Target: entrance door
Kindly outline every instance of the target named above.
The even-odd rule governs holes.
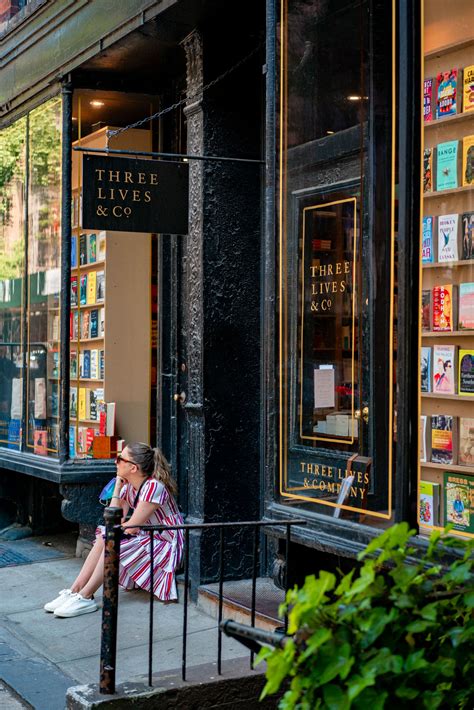
[[[281,29],[280,244],[279,256],[280,302],[280,492],[283,502],[330,515],[373,520],[375,524],[392,518],[392,474],[395,425],[393,415],[396,314],[395,309],[395,184],[393,18],[384,2],[328,0],[324,3],[284,0]]]

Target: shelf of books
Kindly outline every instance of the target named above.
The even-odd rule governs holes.
[[[70,457],[112,458],[116,453],[118,439],[143,440],[147,438],[149,429],[150,355],[151,322],[150,311],[151,257],[151,235],[81,229],[81,155],[73,151],[73,194],[72,211],[70,347]],[[150,150],[150,133],[146,130],[131,129],[108,144],[110,148]],[[106,144],[106,127],[76,142],[82,147],[103,148]]]
[[[458,534],[474,534],[474,40],[463,38],[456,42],[446,42],[425,56],[424,107],[424,134],[422,258],[422,313],[420,453],[419,521],[422,532],[451,523]]]

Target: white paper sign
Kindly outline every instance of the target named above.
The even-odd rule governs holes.
[[[335,373],[334,369],[314,369],[314,408],[331,408],[335,407]]]

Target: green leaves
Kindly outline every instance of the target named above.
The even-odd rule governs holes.
[[[361,568],[344,576],[323,571],[307,578],[303,587],[289,592],[282,610],[289,612],[289,631],[295,639],[282,650],[266,650],[258,656],[267,660],[267,683],[263,695],[275,693],[286,679],[292,681],[279,706],[283,710],[384,710],[396,702],[401,705],[415,704],[430,710],[474,707],[474,570],[472,541],[452,539],[436,531],[431,538],[424,554],[414,555],[410,542],[413,532],[405,522],[387,530],[369,545],[359,557],[363,562]],[[444,558],[447,540],[459,556],[447,567]]]

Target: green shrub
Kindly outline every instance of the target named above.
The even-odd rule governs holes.
[[[448,537],[450,532],[433,532],[424,553],[410,546],[410,539],[415,532],[404,522],[390,528],[367,546],[359,556],[364,562],[360,569],[343,576],[321,571],[318,577],[309,576],[302,588],[290,590],[280,611],[289,615],[289,639],[283,649],[262,649],[258,660],[266,659],[267,681],[262,697],[276,692],[286,678],[289,686],[278,706],[284,710],[346,710],[350,708],[368,710],[397,707],[438,708],[474,708],[474,540]],[[447,562],[443,559],[448,544],[457,553]]]

